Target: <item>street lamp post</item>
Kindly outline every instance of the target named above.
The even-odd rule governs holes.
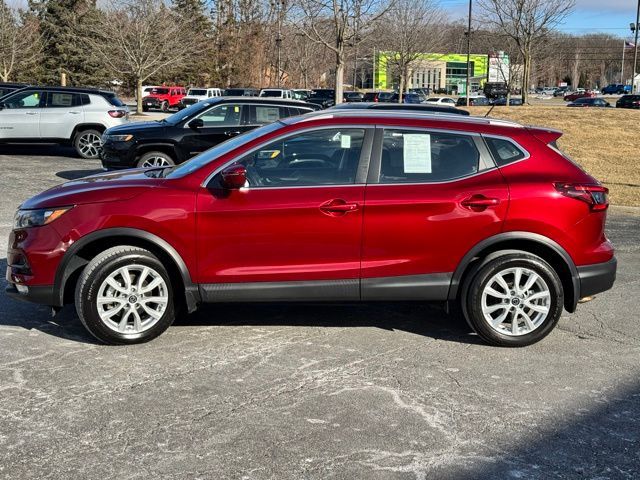
[[[471,64],[470,60],[471,44],[471,31],[472,9],[472,0],[469,0],[468,22],[467,39],[467,60],[466,89],[466,106],[468,107],[470,104],[470,89],[471,73],[470,68]]]
[[[632,83],[632,91],[637,94],[638,90],[636,87],[637,62],[638,52],[638,32],[640,29],[640,0],[638,0],[636,22],[631,25],[632,32],[635,31],[634,52],[633,70]]]

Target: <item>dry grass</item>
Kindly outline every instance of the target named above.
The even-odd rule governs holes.
[[[559,146],[592,175],[605,184],[610,190],[610,199],[613,204],[631,206],[640,206],[640,110],[619,109],[589,109],[558,107],[530,106],[525,107],[495,107],[491,113],[490,117],[507,119],[528,125],[538,125],[562,130],[564,134],[558,142]],[[471,115],[484,115],[488,111],[488,107],[470,107]]]

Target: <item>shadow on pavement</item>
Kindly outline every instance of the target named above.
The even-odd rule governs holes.
[[[81,160],[78,156],[74,148],[68,145],[48,144],[32,144],[10,144],[0,145],[0,155],[17,155],[40,156],[72,157]]]
[[[68,180],[74,180],[93,175],[101,173],[105,173],[103,169],[85,169],[81,170],[70,170],[57,172],[55,176]]]
[[[456,315],[448,315],[440,306],[418,303],[386,303],[355,303],[334,304],[318,303],[248,303],[203,305],[195,313],[176,320],[172,328],[184,326],[224,326],[229,325],[274,326],[358,327],[374,327],[386,330],[400,330],[428,337],[462,343],[481,344],[481,339],[469,333],[469,329],[464,320]],[[88,343],[95,343],[93,337],[86,331],[77,317],[73,305],[67,305],[53,318],[49,307],[14,300],[3,293],[7,283],[3,276],[6,269],[6,259],[0,259],[0,269],[3,273],[0,298],[0,325],[35,329],[57,337]]]

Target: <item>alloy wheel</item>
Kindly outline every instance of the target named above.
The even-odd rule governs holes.
[[[551,292],[545,280],[532,269],[521,267],[514,267],[500,271],[491,277],[482,291],[481,306],[484,319],[492,329],[502,334],[510,336],[521,336],[532,332],[542,325],[550,312],[551,304]]]
[[[98,289],[97,303],[98,315],[105,326],[118,333],[131,334],[138,334],[146,331],[153,327],[162,317],[169,303],[168,287],[163,277],[151,267],[143,265],[130,265],[119,268],[107,276]]]
[[[81,134],[79,138],[78,143],[78,149],[82,155],[88,158],[96,158],[99,156],[102,146],[102,141],[100,136],[95,134],[91,132]]]
[[[145,160],[141,165],[142,168],[157,167],[163,167],[173,165],[165,157],[157,155],[159,156],[152,156]]]

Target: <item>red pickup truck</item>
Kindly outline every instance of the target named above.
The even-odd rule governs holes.
[[[152,109],[159,109],[164,112],[168,111],[171,108],[175,108],[179,107],[180,100],[186,95],[186,88],[179,86],[165,87],[163,86],[154,88],[148,96],[143,98],[143,111],[148,111]]]

